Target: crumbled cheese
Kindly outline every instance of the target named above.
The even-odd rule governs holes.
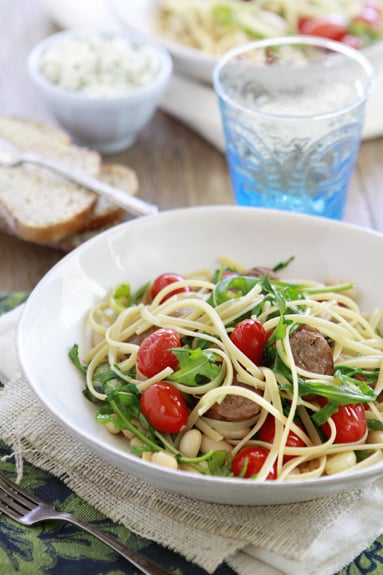
[[[47,49],[41,57],[40,66],[41,73],[52,83],[68,91],[85,94],[90,96],[105,97],[120,95],[136,87],[144,85],[150,81],[157,73],[159,66],[159,57],[153,48],[149,46],[137,46],[124,37],[116,35],[100,35],[88,33],[65,37]]]

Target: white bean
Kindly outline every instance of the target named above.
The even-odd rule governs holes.
[[[200,474],[200,471],[199,471],[194,467],[190,465],[185,463],[181,463],[179,466],[179,469],[186,472]]]
[[[192,429],[187,431],[186,431],[180,441],[179,447],[179,451],[186,457],[191,458],[196,458],[200,450],[202,439],[202,433],[197,429]]]
[[[172,469],[178,469],[178,464],[174,456],[171,455],[167,453],[160,451],[159,452],[155,452],[153,453],[151,458],[151,462],[161,466],[166,467]]]
[[[215,441],[211,439],[205,435],[203,435],[202,438],[201,447],[200,449],[202,453],[207,453],[212,450],[214,451],[218,451],[222,450],[227,451],[232,451],[233,447],[228,443],[223,440],[219,441]]]
[[[142,447],[144,445],[142,441],[135,437],[133,437],[133,438],[130,442],[130,446],[133,447]]]
[[[120,431],[115,425],[113,421],[111,421],[107,423],[106,422],[105,426],[109,432],[115,435],[119,434],[120,432]]]
[[[238,428],[240,429],[226,430],[225,431],[225,437],[229,439],[241,439],[244,437],[250,432],[250,428]]]
[[[142,432],[143,433],[145,433],[145,431],[141,424],[140,424],[138,420],[132,418],[131,423],[134,425],[138,428],[138,430]],[[123,429],[122,432],[125,437],[131,440],[134,436],[135,437],[134,433],[127,429]]]
[[[356,456],[354,451],[347,451],[349,452],[340,453],[328,456],[327,461],[325,467],[325,472],[329,475],[339,473],[354,466],[357,462]]]
[[[377,443],[383,443],[383,431],[369,431],[367,436],[366,443],[370,444]]]

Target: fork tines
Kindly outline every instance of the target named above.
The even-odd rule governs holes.
[[[18,512],[24,513],[33,507],[42,503],[42,501],[38,498],[10,480],[4,473],[0,471],[0,501],[6,505],[14,505],[19,507]]]

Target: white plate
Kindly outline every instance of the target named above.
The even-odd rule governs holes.
[[[90,307],[107,293],[112,286],[128,279],[136,287],[165,271],[189,272],[206,267],[215,268],[219,256],[226,255],[247,265],[273,265],[294,255],[295,259],[284,277],[301,277],[318,280],[336,276],[346,280],[355,280],[362,298],[361,307],[367,312],[383,303],[381,286],[383,279],[380,263],[383,251],[383,235],[335,221],[285,212],[228,206],[181,209],[134,220],[116,227],[96,237],[68,255],[49,271],[31,294],[26,304],[18,330],[18,353],[22,369],[35,392],[46,407],[78,439],[111,463],[164,489],[211,502],[246,505],[287,503],[321,497],[358,486],[383,474],[383,462],[367,469],[343,475],[328,476],[319,479],[284,483],[276,481],[261,483],[239,479],[209,477],[161,468],[129,454],[126,441],[111,435],[94,418],[94,407],[82,396],[83,380],[66,355],[73,344],[87,345],[85,318]]]
[[[118,21],[133,32],[161,43],[169,52],[173,59],[175,71],[192,79],[209,84],[212,84],[212,71],[219,58],[204,53],[191,47],[170,41],[158,35],[155,29],[155,17],[158,6],[158,0],[107,0],[107,4]],[[375,69],[376,75],[375,83],[367,105],[365,126],[363,133],[363,138],[372,138],[383,134],[383,115],[381,101],[381,95],[383,91],[383,42],[380,42],[364,50],[364,54],[368,57]]]
[[[107,0],[107,3],[115,17],[123,24],[132,31],[160,42],[170,53],[173,59],[175,68],[180,72],[195,79],[211,83],[212,73],[213,67],[218,59],[192,47],[171,41],[157,34],[155,24],[156,14],[158,7],[158,0],[128,0]]]
[[[185,74],[193,76],[197,79],[211,83],[213,66],[218,62],[218,57],[209,55],[199,50],[180,43],[172,42],[158,34],[156,30],[155,22],[159,4],[158,0],[117,0],[107,0],[107,3],[115,16],[130,29],[138,33],[155,39],[163,44],[170,52],[174,60],[176,67]],[[382,64],[383,56],[383,42],[364,50],[365,54],[370,58],[373,64]]]

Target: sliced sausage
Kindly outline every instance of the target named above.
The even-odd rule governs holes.
[[[131,343],[137,345],[141,345],[142,341],[148,336],[152,334],[155,331],[159,329],[159,327],[154,325],[150,327],[145,331],[139,334],[135,333],[130,336],[126,342]]]
[[[271,268],[259,266],[255,266],[255,267],[250,268],[241,273],[242,276],[256,277],[259,278],[263,277],[264,275],[268,275],[270,279],[275,280],[279,280],[278,276]]]
[[[205,413],[206,417],[223,421],[230,421],[234,422],[239,421],[244,421],[253,417],[259,413],[260,407],[258,404],[247,398],[240,396],[229,394],[228,393],[220,404],[216,403]],[[239,383],[236,381],[232,385],[248,388],[254,391],[254,388]]]
[[[296,366],[310,372],[322,375],[333,375],[334,371],[334,364],[332,351],[330,346],[318,329],[307,325],[301,325],[290,337],[290,343],[293,356]]]

